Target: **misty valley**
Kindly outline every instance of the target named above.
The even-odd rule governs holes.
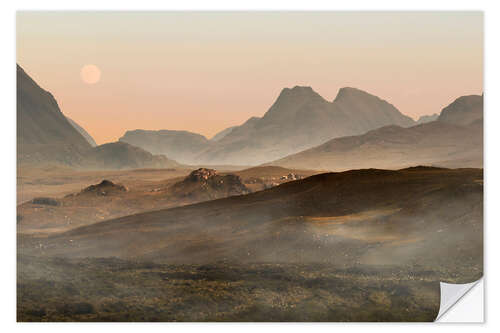
[[[40,86],[17,64],[17,321],[433,321],[439,312],[440,298],[439,282],[466,283],[479,279],[483,273],[483,95],[458,96],[440,111],[416,121],[378,97],[356,88],[342,87],[333,101],[329,102],[309,87],[284,88],[266,113],[230,127],[211,138],[187,131],[130,129],[118,141],[99,145],[81,125],[63,115],[53,95]],[[89,69],[88,80],[98,79],[95,69]]]

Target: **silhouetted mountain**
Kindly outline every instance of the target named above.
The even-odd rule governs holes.
[[[58,162],[73,165],[79,164],[83,153],[91,148],[88,142],[70,123],[60,110],[58,105],[52,94],[40,87],[36,82],[31,79],[21,67],[17,64],[17,147],[18,161],[22,163],[27,162],[41,163],[46,162]]]
[[[144,149],[154,154],[164,154],[177,161],[187,164],[197,164],[195,156],[209,145],[210,141],[200,134],[193,133],[186,131],[162,130],[155,131],[151,130],[135,130],[127,131],[119,140]]]
[[[86,139],[89,144],[93,147],[97,146],[97,144],[90,134],[82,127],[74,121],[68,117],[66,117],[71,125]]]
[[[334,102],[329,102],[324,99],[311,88],[297,86],[292,89],[284,88],[278,98],[262,118],[252,118],[240,126],[236,127],[216,143],[202,152],[197,158],[200,163],[216,164],[251,165],[258,164],[294,153],[315,146],[335,137],[364,133],[369,130],[390,124],[396,124],[402,126],[410,126],[415,123],[412,119],[400,113],[395,107],[379,98],[357,89],[351,88],[341,88]]]
[[[393,125],[370,131],[362,135],[337,138],[318,146],[273,162],[268,164],[292,168],[327,170],[343,170],[363,168],[390,168],[394,169],[420,164],[454,167],[483,167],[483,141],[482,96],[467,96],[458,99],[443,110],[438,120],[407,128]]]

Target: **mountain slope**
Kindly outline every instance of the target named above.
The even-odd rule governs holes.
[[[467,125],[477,120],[483,119],[483,96],[475,95],[470,95],[468,96],[463,96],[458,98],[452,103],[448,106],[443,109],[440,114],[438,120],[442,122],[458,125]]]
[[[420,116],[418,120],[417,119],[417,124],[421,124],[437,120],[439,116],[440,115],[436,113],[431,115],[426,115]]]
[[[71,125],[86,139],[89,144],[93,147],[97,146],[97,144],[90,134],[82,127],[70,118],[66,117]]]
[[[375,128],[390,124],[395,124],[403,126],[410,126],[415,123],[412,119],[403,115],[393,106],[379,98],[357,89],[351,88],[340,88],[337,98],[332,102],[327,101],[309,87],[297,86],[291,89],[287,88],[283,89],[278,98],[262,118],[252,118],[241,126],[235,128],[215,144],[201,153],[197,158],[205,163],[252,165],[258,164],[285,156],[320,144],[332,138],[348,135],[359,134]]]
[[[193,133],[186,131],[162,130],[157,131],[149,130],[135,130],[128,131],[118,140],[141,148],[155,154],[164,154],[177,161],[188,164],[197,164],[195,156],[209,145],[210,141],[200,134]]]
[[[18,161],[22,163],[27,162],[60,162],[72,165],[80,163],[83,153],[92,147],[86,140],[69,122],[60,110],[56,101],[51,93],[42,89],[36,82],[31,79],[21,67],[17,64],[17,143]]]
[[[85,155],[85,159],[81,166],[94,169],[126,169],[149,168],[167,168],[179,166],[177,162],[170,160],[165,155],[154,155],[142,148],[136,147],[124,142],[114,142],[97,146],[91,150]]]
[[[270,163],[268,164],[285,167],[330,170],[344,170],[356,168],[366,168],[370,167],[395,169],[419,164],[453,167],[483,167],[483,138],[482,105],[482,96],[461,97],[444,109],[437,121],[430,122],[407,128],[392,125],[380,128],[359,136],[348,136],[331,140],[321,145]]]
[[[224,137],[228,134],[235,128],[238,126],[233,126],[228,128],[227,128],[215,134],[210,140],[213,141],[218,141]]]

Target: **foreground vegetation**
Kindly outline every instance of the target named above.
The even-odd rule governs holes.
[[[27,257],[18,257],[18,321],[433,321],[439,309],[439,277],[444,273],[427,270],[423,267],[380,267],[360,266],[338,269],[326,265],[262,264],[235,265],[222,262],[210,265],[167,265],[126,261],[114,258],[69,260],[70,259]]]

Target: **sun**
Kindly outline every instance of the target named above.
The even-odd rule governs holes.
[[[99,82],[101,76],[101,72],[99,68],[95,65],[91,64],[86,64],[88,65],[83,66],[80,72],[80,75],[83,82],[87,84],[94,84],[98,82]]]

